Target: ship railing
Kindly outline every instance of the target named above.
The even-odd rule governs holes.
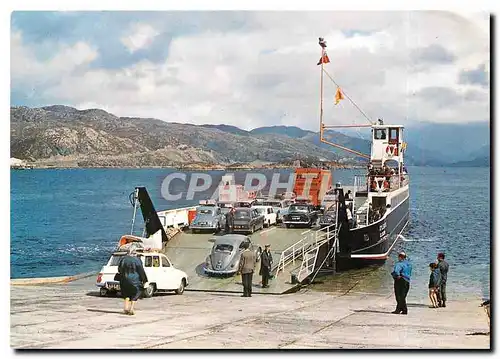
[[[405,186],[409,184],[409,174],[403,174],[400,175],[396,174],[392,175],[378,174],[370,175],[355,176],[354,187],[354,192],[367,192],[368,190],[371,192],[389,192],[394,191]],[[387,177],[390,177],[388,182]]]
[[[333,234],[334,232],[334,239],[329,251],[325,257],[320,265],[316,267],[316,260],[315,261],[310,273],[306,275],[303,275],[303,279],[301,281],[308,277],[316,268],[316,271],[308,283],[313,283],[314,280],[319,272],[323,267],[328,258],[332,257],[333,267],[334,274],[336,270],[336,255],[339,249],[339,234],[342,224],[343,223],[339,223],[338,229],[334,229]],[[316,258],[319,252],[319,246],[316,254]]]
[[[330,241],[335,238],[333,245],[334,248],[337,245],[336,240],[338,237],[338,232],[335,228],[334,224],[323,228],[316,231],[317,239],[314,244],[310,246],[308,250],[303,254],[301,265],[297,275],[298,282],[301,282],[314,272],[316,268],[316,264],[320,248],[326,243]],[[322,267],[328,256],[327,256],[320,267]]]
[[[285,267],[291,264],[295,264],[295,261],[299,260],[304,258],[306,252],[313,246],[317,245],[317,243],[325,241],[327,235],[323,231],[311,229],[301,233],[302,238],[298,241],[284,250],[281,254],[276,271],[277,276],[280,272],[284,272]]]

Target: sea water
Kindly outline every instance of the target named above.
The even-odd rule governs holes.
[[[11,278],[41,277],[71,275],[86,272],[97,272],[108,259],[121,235],[130,233],[133,209],[128,197],[136,186],[146,186],[157,210],[166,209],[197,204],[200,197],[196,196],[191,200],[166,201],[162,188],[166,176],[176,171],[172,169],[35,169],[20,171],[11,169]],[[410,167],[410,222],[395,250],[405,249],[413,265],[412,292],[426,294],[429,274],[428,264],[436,259],[437,252],[445,252],[450,268],[448,279],[448,294],[452,296],[456,293],[489,297],[490,269],[490,168],[452,168]],[[319,277],[312,290],[328,291],[341,288],[347,291],[358,283],[367,293],[389,291],[392,283],[390,274],[396,255],[394,251],[384,266],[344,272],[334,277]],[[334,180],[346,185],[352,185],[352,176],[360,170],[334,170]],[[186,193],[188,186],[184,180],[172,181],[171,192]],[[143,222],[139,212],[136,221],[136,234],[140,235]],[[246,172],[238,172],[236,178],[238,182],[245,178]],[[271,178],[273,171],[265,171],[266,177]],[[221,172],[207,172],[220,178]],[[290,171],[280,171],[282,176],[286,176]]]

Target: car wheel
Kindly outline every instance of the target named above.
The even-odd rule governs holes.
[[[182,295],[184,293],[185,285],[185,281],[184,277],[181,281],[179,288],[175,290],[175,293],[179,295]]]
[[[107,295],[108,294],[108,290],[105,288],[100,288],[99,295],[103,297]]]
[[[255,226],[252,226],[252,228],[250,232],[252,235],[255,231]]]
[[[144,297],[147,298],[151,298],[153,295],[155,291],[155,287],[154,284],[149,284],[147,288],[144,289]]]
[[[221,229],[220,226],[220,225],[218,222],[215,230],[215,233],[219,233]]]
[[[197,230],[196,229],[192,229],[192,233],[195,234],[197,233]]]
[[[286,229],[287,228],[290,228],[290,224],[285,224]]]

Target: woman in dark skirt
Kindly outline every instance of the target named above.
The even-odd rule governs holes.
[[[118,268],[118,272],[120,276],[120,290],[125,301],[124,306],[124,310],[125,314],[134,315],[134,305],[141,295],[144,285],[148,280],[141,260],[137,256],[134,247],[130,247],[125,257],[120,262]]]

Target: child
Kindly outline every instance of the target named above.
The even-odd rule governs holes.
[[[430,308],[438,308],[438,304],[437,295],[439,288],[441,280],[441,275],[437,265],[435,262],[429,264],[429,267],[431,271],[429,282],[429,297],[431,301],[432,306],[431,304]]]

